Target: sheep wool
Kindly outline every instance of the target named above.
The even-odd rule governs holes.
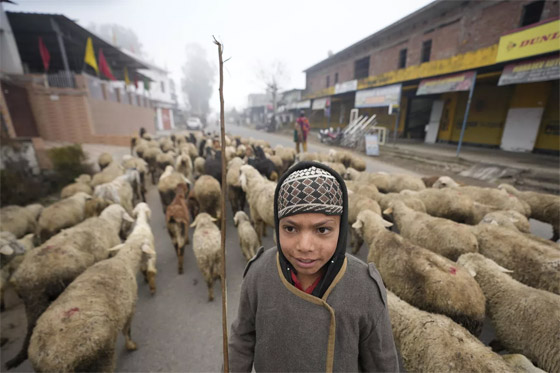
[[[51,300],[57,297],[73,280],[94,263],[107,258],[109,254],[109,248],[121,244],[119,233],[125,224],[126,220],[132,220],[122,206],[114,204],[105,209],[99,217],[90,218],[81,223],[54,236],[42,245],[28,253],[19,267],[13,275],[13,281],[17,291],[25,304],[28,329],[22,348],[16,357],[6,363],[10,367],[15,367],[26,359],[30,337],[37,320],[48,306]]]
[[[250,215],[259,239],[266,235],[266,226],[275,227],[274,218],[274,194],[276,186],[276,182],[271,182],[267,180],[253,167],[249,165],[243,165],[240,169],[241,174],[240,178],[242,189],[246,194],[250,209]]]
[[[477,283],[465,269],[453,262],[431,251],[415,245],[401,236],[385,229],[393,224],[384,221],[378,214],[366,210],[360,213],[353,227],[360,236],[364,237],[369,247],[368,262],[373,262],[378,269],[388,289],[410,304],[423,310],[446,315],[469,330],[473,335],[478,335],[482,328],[485,316],[485,297]]]
[[[471,231],[471,227],[451,221],[447,219],[432,217],[430,215],[415,211],[406,206],[403,202],[397,200],[393,204],[393,217],[401,235],[416,244],[448,258],[454,261],[462,254],[472,252],[478,252],[478,243],[476,238]]]
[[[38,234],[40,242],[44,242],[49,238],[58,233],[62,229],[71,227],[81,222],[85,219],[85,205],[87,200],[91,198],[87,193],[79,192],[69,197],[58,201],[44,209],[38,221]]]
[[[221,249],[221,232],[215,224],[216,219],[206,213],[200,213],[190,226],[195,228],[193,235],[193,243],[192,248],[199,268],[206,282],[208,289],[208,301],[214,300],[213,285],[214,281],[220,278],[220,273],[222,264]]]
[[[112,372],[115,367],[115,350],[118,332],[122,331],[125,338],[126,348],[133,351],[137,348],[136,343],[132,341],[130,330],[138,293],[136,276],[145,253],[153,250],[150,244],[151,232],[149,225],[149,207],[143,203],[134,208],[137,218],[135,227],[125,243],[117,246],[118,252],[115,257],[95,264],[75,279],[39,318],[30,341],[29,352],[30,361],[36,371],[95,371]]]
[[[542,244],[518,233],[493,224],[476,225],[472,230],[478,241],[480,253],[506,268],[513,271],[512,277],[518,281],[532,287],[560,294],[560,251],[547,245]]]
[[[392,327],[396,345],[402,356],[406,371],[417,372],[512,372],[511,367],[497,354],[483,344],[465,329],[445,316],[422,311],[410,305],[391,292],[387,290],[387,298]]]
[[[259,241],[257,234],[250,221],[246,213],[242,211],[237,211],[234,217],[234,224],[237,228],[240,241],[241,250],[246,260],[248,261],[255,256],[256,252],[260,246]]]
[[[37,219],[43,210],[43,206],[39,204],[33,204],[23,207],[14,205],[6,206],[0,209],[0,230],[10,232],[17,238],[19,238],[29,233],[34,233],[37,229]]]
[[[505,348],[512,352],[521,353],[547,372],[560,372],[560,345],[557,340],[560,333],[560,296],[547,291],[535,289],[525,285],[511,278],[506,272],[511,272],[492,261],[479,254],[465,254],[459,258],[458,263],[470,271],[482,289],[487,299],[487,311],[498,338]]]

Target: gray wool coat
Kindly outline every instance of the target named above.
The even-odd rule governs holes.
[[[373,264],[366,264],[353,256],[347,255],[343,266],[329,288],[321,299],[299,290],[287,281],[281,272],[277,249],[273,248],[265,251],[261,249],[253,261],[249,263],[242,286],[238,315],[232,326],[229,344],[229,367],[231,372],[250,372],[254,365],[255,371],[309,372],[328,371],[355,372],[359,371],[398,372],[398,361],[387,306],[386,291],[379,274]]]

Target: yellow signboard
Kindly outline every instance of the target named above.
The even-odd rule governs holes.
[[[500,37],[496,62],[500,62],[517,59],[556,51],[560,50],[560,20],[550,22],[517,32]]]

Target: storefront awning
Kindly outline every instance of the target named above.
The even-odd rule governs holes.
[[[537,59],[523,62],[510,64],[504,67],[498,83],[499,86],[522,83],[527,83],[544,81],[560,79],[560,56],[549,56],[551,57]]]
[[[402,86],[400,83],[393,85],[358,91],[356,92],[355,105],[356,108],[379,107],[394,105],[398,105],[399,103]]]
[[[446,92],[461,91],[468,91],[473,83],[475,75],[475,71],[469,71],[464,73],[451,75],[435,78],[422,80],[420,83],[416,94],[418,95],[437,94]]]
[[[311,106],[311,100],[307,100],[303,101],[297,102],[296,107],[296,109],[309,109]]]
[[[318,99],[314,99],[312,105],[312,110],[324,110],[326,106],[330,105],[330,99],[328,98],[320,98]]]

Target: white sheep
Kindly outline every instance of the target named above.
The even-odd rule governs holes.
[[[192,182],[194,182],[193,171],[193,165],[190,157],[187,153],[183,152],[178,156],[177,157],[175,161],[175,170],[183,175]]]
[[[93,175],[91,183],[91,187],[95,188],[95,186],[110,182],[119,176],[124,175],[124,169],[121,165],[116,162],[112,162],[100,172]]]
[[[214,177],[207,175],[201,175],[196,181],[193,187],[191,196],[193,197],[197,204],[197,211],[200,212],[207,213],[213,217],[220,221],[221,217],[221,199],[222,195],[220,183]]]
[[[477,283],[465,269],[450,260],[422,247],[416,245],[399,235],[386,229],[393,225],[372,211],[364,210],[358,214],[357,220],[352,227],[360,236],[364,238],[369,248],[367,262],[373,262],[380,273],[387,288],[412,305],[427,311],[446,315],[476,335],[481,331],[485,316],[485,297]]]
[[[96,186],[94,190],[94,196],[122,205],[129,214],[131,214],[134,207],[133,202],[134,194],[130,179],[132,179],[139,186],[139,176],[137,171],[133,170],[126,170],[129,174],[120,176],[110,182]]]
[[[2,207],[0,210],[0,231],[7,231],[13,234],[17,239],[29,233],[35,233],[37,229],[37,221],[44,208],[39,204],[32,204],[24,207],[13,205]]]
[[[128,222],[134,221],[126,212],[122,206],[114,204],[105,209],[100,216],[91,218],[52,237],[39,247],[32,250],[28,253],[12,277],[15,288],[25,304],[28,328],[22,348],[16,356],[5,364],[9,369],[18,365],[27,358],[27,351],[32,331],[38,318],[55,298],[79,275],[93,264],[108,257],[110,248],[121,243],[120,236],[121,230],[126,229]]]
[[[182,174],[174,170],[173,166],[167,166],[164,172],[160,177],[157,185],[160,198],[162,204],[163,212],[165,213],[166,208],[173,200],[175,196],[175,192],[177,185],[181,184],[190,185],[190,181]]]
[[[98,158],[98,164],[100,168],[100,170],[102,170],[106,167],[113,162],[113,157],[108,153],[102,153]]]
[[[147,190],[146,189],[146,175],[148,172],[148,164],[142,159],[137,157],[133,157],[129,155],[124,155],[122,161],[122,166],[127,170],[133,169],[137,170],[139,174],[140,184],[137,188],[134,188],[135,195],[137,196],[138,201],[146,202],[145,194]]]
[[[100,371],[107,372],[114,371],[116,359],[116,344],[119,331],[123,333],[127,350],[135,350],[138,346],[131,339],[131,324],[134,314],[138,291],[136,277],[142,262],[146,260],[146,254],[153,253],[153,247],[150,243],[153,237],[149,224],[150,209],[144,202],[135,207],[136,219],[135,227],[125,242],[110,250],[119,250],[115,257],[94,264],[76,278],[39,318],[33,332],[29,347],[29,358],[35,371]]]
[[[441,176],[433,183],[432,188],[438,189],[452,187],[458,187],[461,185],[456,182],[450,177],[446,176]]]
[[[61,191],[60,198],[66,198],[71,196],[79,192],[83,192],[89,195],[92,195],[93,189],[90,184],[91,182],[91,176],[86,174],[82,174],[82,175],[75,179],[75,182],[65,186]]]
[[[508,351],[521,353],[537,364],[541,368],[550,372],[560,372],[560,344],[557,339],[560,334],[560,296],[546,291],[534,289],[515,280],[505,273],[512,272],[500,266],[493,261],[479,254],[465,254],[459,258],[458,263],[467,269],[474,277],[482,289],[487,299],[487,310],[498,339]]]
[[[381,209],[378,203],[374,200],[361,194],[350,191],[348,193],[348,224],[350,228],[350,246],[352,247],[352,253],[356,255],[363,243],[363,239],[360,235],[356,235],[354,230],[350,227],[356,222],[358,215],[361,211],[369,210],[381,216]]]
[[[531,209],[529,204],[506,192],[506,191],[495,188],[485,188],[473,186],[460,186],[462,187],[453,188],[460,192],[467,195],[473,199],[473,201],[495,208],[492,211],[498,210],[515,210],[527,217],[531,215]],[[487,211],[476,221],[472,224],[477,224],[485,214],[491,211]]]
[[[530,217],[551,224],[553,229],[553,237],[550,239],[555,242],[560,238],[560,196],[550,194],[540,193],[529,191],[520,191],[508,184],[502,184],[497,188],[502,189],[515,196],[529,205],[531,209]]]
[[[469,196],[460,192],[460,189],[449,188],[439,189],[428,188],[420,191],[414,191],[406,190],[401,192],[401,194],[407,194],[419,199],[422,201],[426,209],[426,213],[435,217],[445,218],[456,222],[463,223],[471,221],[473,201]]]
[[[248,217],[246,213],[242,211],[237,211],[234,216],[234,224],[237,228],[240,241],[241,250],[246,260],[249,261],[253,257],[260,246],[259,241],[257,234]]]
[[[388,305],[393,333],[396,345],[401,354],[406,371],[417,372],[490,372],[511,373],[512,369],[501,356],[495,353],[462,327],[445,316],[422,311],[410,305],[388,290],[387,295]]]
[[[195,179],[204,174],[205,172],[205,162],[206,162],[205,158],[198,156],[194,159],[193,166],[194,170],[193,174]]]
[[[416,244],[448,258],[454,261],[462,254],[472,252],[478,252],[478,243],[476,238],[471,231],[471,227],[451,221],[447,219],[433,217],[427,214],[413,210],[408,207],[401,201],[396,201],[392,203],[392,209],[393,220],[397,226],[401,235]],[[383,211],[386,214],[391,214],[391,209]]]
[[[478,224],[496,224],[508,229],[524,233],[530,233],[530,224],[527,218],[522,214],[517,211],[513,210],[499,210],[486,214]]]
[[[526,285],[560,294],[560,251],[556,249],[538,242],[506,228],[491,224],[485,224],[472,227],[472,232],[476,236],[480,253],[486,257],[491,259],[500,265],[513,271],[512,277]]]
[[[41,244],[49,238],[58,233],[62,229],[71,227],[81,222],[85,219],[85,207],[86,201],[92,197],[87,194],[82,192],[79,192],[70,197],[60,200],[45,208],[44,208],[38,221],[37,234]]]
[[[220,278],[222,264],[221,243],[221,235],[220,231],[214,222],[217,221],[213,217],[206,213],[199,213],[191,225],[195,229],[193,235],[193,241],[192,248],[199,268],[206,282],[208,289],[208,301],[214,300],[213,285],[214,281]]]
[[[266,224],[274,229],[275,225],[274,220],[274,194],[276,187],[276,183],[267,180],[253,167],[249,165],[243,165],[240,169],[241,174],[240,178],[242,189],[246,194],[250,209],[250,215],[260,240],[266,235]]]
[[[402,174],[372,173],[358,171],[352,167],[348,167],[344,176],[347,179],[370,184],[374,184],[381,193],[398,193],[404,190],[412,190],[414,191],[426,189],[425,185],[421,178],[415,176]]]

